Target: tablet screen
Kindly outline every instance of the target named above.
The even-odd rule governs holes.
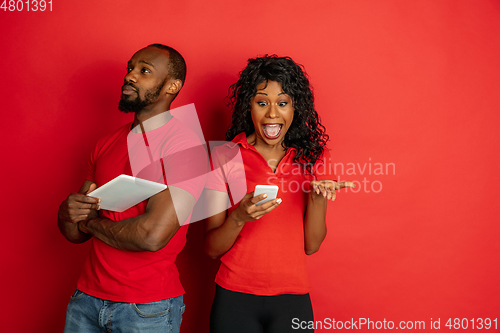
[[[101,199],[100,205],[102,209],[118,212],[122,212],[150,197],[166,189],[167,185],[146,180],[143,179],[122,174],[86,195],[92,197]]]

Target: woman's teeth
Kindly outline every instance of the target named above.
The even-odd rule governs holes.
[[[275,124],[271,125],[263,125],[263,131],[266,137],[271,139],[276,138],[280,135],[281,130],[282,126],[281,124]]]

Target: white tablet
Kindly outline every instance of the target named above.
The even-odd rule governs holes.
[[[122,174],[86,195],[92,197],[101,199],[100,205],[102,209],[118,212],[122,212],[150,197],[166,189],[167,185],[146,180],[143,179]]]

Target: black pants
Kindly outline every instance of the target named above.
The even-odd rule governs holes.
[[[210,333],[259,333],[314,332],[314,330],[298,330],[292,328],[293,319],[303,321],[314,321],[313,312],[309,294],[301,295],[294,295],[290,294],[271,296],[261,296],[231,291],[216,285],[216,291],[211,311],[210,324]]]

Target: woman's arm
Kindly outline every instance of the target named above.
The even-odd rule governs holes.
[[[263,199],[268,195],[264,194],[254,197],[252,192],[245,195],[235,210],[228,216],[226,210],[211,216],[207,219],[204,249],[211,258],[215,259],[221,256],[229,250],[235,242],[245,223],[257,220],[274,209],[281,203],[281,199],[275,199],[259,206],[254,205]],[[223,202],[222,194],[218,197],[215,190],[210,197],[216,202]]]
[[[329,180],[323,180],[321,181],[311,181],[310,185],[311,189],[308,196],[308,201],[305,218],[304,219],[304,247],[306,255],[310,255],[318,251],[322,243],[326,236],[327,231],[326,224],[327,201],[330,200],[334,201],[336,197],[336,193],[335,191],[345,187],[356,187],[352,182],[343,182],[339,183]]]
[[[311,190],[308,196],[308,200],[304,222],[304,247],[306,255],[310,255],[318,251],[322,243],[326,236],[327,231],[326,224],[327,197],[317,193],[313,190]]]

